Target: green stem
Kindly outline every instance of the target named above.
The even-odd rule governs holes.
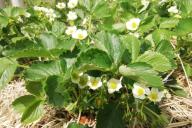
[[[156,117],[159,118],[159,115],[154,112],[150,109],[148,107],[144,106],[144,108]]]
[[[29,66],[22,65],[18,64],[17,66],[23,68],[29,68]]]

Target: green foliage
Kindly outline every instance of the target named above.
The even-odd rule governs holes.
[[[159,53],[150,51],[146,51],[146,52],[137,58],[136,62],[144,62],[152,66],[154,70],[156,70],[160,72],[164,72],[170,70],[172,68],[170,63],[168,59],[163,55]]]
[[[192,7],[192,1],[190,0],[181,0],[183,1],[177,0],[178,5],[179,5],[182,12],[186,14],[184,15],[190,15],[190,14],[192,10],[191,5]]]
[[[22,116],[21,121],[26,124],[31,123],[39,119],[43,116],[44,112],[42,101],[37,100],[37,101],[33,103],[28,107],[26,109]]]
[[[165,29],[158,29],[156,30],[152,33],[152,35],[153,39],[157,45],[160,41],[165,40],[170,40],[171,38],[174,34],[173,32]]]
[[[21,113],[22,115],[21,121],[26,124],[31,123],[37,120],[38,119],[43,116],[44,111],[42,101],[37,99],[35,96],[31,95],[26,95],[21,97],[20,97],[15,100],[12,105],[13,105],[14,109]]]
[[[78,124],[74,122],[73,122],[69,124],[67,128],[89,128],[83,125]]]
[[[177,34],[180,35],[184,35],[188,34],[192,32],[192,28],[190,27],[192,24],[192,18],[187,18],[180,20],[180,21],[177,26],[176,29]]]
[[[38,97],[43,97],[44,93],[43,86],[41,82],[30,82],[26,84],[26,88],[28,92]]]
[[[15,110],[19,112],[19,113],[23,113],[26,109],[26,108],[32,104],[32,103],[36,101],[36,97],[32,95],[24,95],[26,96],[22,96],[16,99],[12,104]]]
[[[177,27],[177,25],[179,21],[179,19],[173,18],[167,18],[165,19],[164,19],[161,23],[159,27],[163,29],[170,28],[174,28],[176,25]]]
[[[48,101],[49,103],[54,105],[55,106],[63,107],[66,104],[69,99],[70,98],[69,93],[65,92],[65,95],[59,94],[61,93],[56,92],[57,87],[61,84],[62,84],[61,81],[62,81],[61,78],[60,78],[56,76],[50,76],[47,80],[46,82],[45,91],[48,97]]]
[[[29,81],[38,81],[48,78],[49,76],[60,75],[64,74],[64,73],[66,69],[66,62],[64,60],[60,60],[58,61],[54,61],[46,63],[41,63],[32,65],[29,69],[26,70],[25,74],[25,78]]]
[[[45,48],[47,50],[55,49],[58,43],[57,39],[54,35],[46,33],[44,33],[40,35],[40,40],[42,41],[40,41],[44,49]]]
[[[124,76],[130,77],[132,79],[149,86],[159,88],[163,88],[163,84],[161,79],[158,75],[157,72],[152,69],[151,66],[145,63],[133,63],[133,64],[126,66],[122,66],[119,68],[119,72]]]
[[[14,73],[17,67],[17,61],[15,59],[7,58],[3,57],[5,58],[0,58],[0,68],[1,66],[0,71],[0,89],[1,89],[11,81],[14,76]]]
[[[139,56],[141,43],[140,42],[136,37],[128,35],[128,36],[123,37],[122,40],[125,48],[128,49],[132,56],[131,59],[132,57],[132,62],[134,62],[137,58]]]
[[[191,68],[190,64],[186,64],[185,67],[186,72],[188,77],[191,77],[192,75],[192,66]]]
[[[108,53],[108,54],[113,60],[115,64],[119,64],[120,61],[123,53],[124,52],[124,48],[122,44],[117,36],[117,35],[112,34],[103,32],[101,32],[97,34],[98,42],[96,43],[96,47]]]
[[[108,55],[107,54],[107,53],[98,49],[90,49],[86,51],[80,54],[80,55],[77,59],[77,61],[76,66],[82,70],[95,70],[93,69],[100,70],[108,70],[110,69],[112,65],[112,61]]]
[[[182,88],[177,84],[170,84],[168,85],[167,85],[169,89],[174,95],[182,97],[187,97],[187,93],[182,89],[184,88]]]
[[[119,104],[110,103],[110,104],[105,105],[103,109],[99,111],[99,112],[97,116],[97,123],[96,128],[122,128],[126,127],[124,125],[123,119],[121,118],[123,118],[123,114],[120,108],[121,107],[117,105]]]
[[[79,112],[83,114],[92,115],[97,118],[97,128],[122,128],[126,126],[133,127],[135,122],[138,127],[165,127],[168,121],[158,106],[158,102],[163,98],[164,89],[175,95],[182,96],[188,96],[177,83],[172,83],[164,79],[171,71],[180,68],[177,58],[179,54],[185,66],[188,77],[192,76],[191,62],[192,38],[192,29],[191,0],[178,0],[174,2],[170,0],[165,1],[167,2],[150,0],[143,1],[139,0],[130,1],[126,0],[78,0],[77,6],[74,2],[71,6],[69,1],[65,1],[66,7],[64,8],[54,5],[58,3],[44,2],[46,1],[31,1],[28,8],[11,7],[0,9],[0,90],[14,78],[21,78],[25,79],[25,87],[29,94],[16,99],[13,103],[13,107],[22,115],[21,121],[26,124],[31,123],[40,119],[44,112],[43,106],[46,104],[55,107],[64,109],[75,115]],[[74,122],[69,125],[69,128],[85,127]],[[157,94],[156,100],[151,94],[155,89]],[[72,14],[68,13],[72,10]]]
[[[106,1],[100,0],[94,1],[84,0],[80,0],[80,4],[86,8],[89,13],[91,13],[94,18],[96,19],[105,18],[103,17],[108,17],[112,14],[110,14],[110,10],[109,9]]]

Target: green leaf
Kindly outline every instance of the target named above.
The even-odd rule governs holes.
[[[77,65],[77,67],[82,69],[83,70],[95,70],[93,69],[102,70],[108,70],[110,69],[112,65],[112,61],[108,55],[107,54],[107,53],[98,49],[88,49],[88,50],[80,54],[80,55],[77,59],[76,67]]]
[[[0,58],[0,68],[1,66],[0,71],[0,89],[1,89],[9,83],[12,79],[14,75],[14,73],[17,67],[17,61],[15,59],[7,58]]]
[[[117,64],[119,63],[123,54],[124,50],[124,48],[117,35],[112,34],[104,32],[100,32],[97,34],[97,38],[98,42],[95,43],[96,47],[104,51],[112,58],[113,58],[114,63]]]
[[[174,93],[173,94],[177,96],[183,97],[187,97],[188,94],[186,94],[188,93],[183,90],[176,90],[172,92]]]
[[[152,33],[152,35],[153,39],[156,44],[157,44],[162,40],[170,40],[171,38],[174,34],[173,32],[168,30],[162,29],[158,29],[156,30]]]
[[[92,1],[88,0],[79,0],[79,4],[84,7],[90,12],[92,7]]]
[[[44,112],[42,101],[39,100],[35,102],[28,107],[23,114],[21,120],[22,123],[27,124],[31,123],[39,119],[43,116]]]
[[[164,20],[163,20],[160,25],[159,28],[174,28],[176,25],[177,27],[177,25],[179,21],[179,19],[173,18],[168,18]]]
[[[96,20],[97,19],[98,19],[111,16],[110,8],[109,7],[106,1],[100,0],[91,1],[93,2],[92,10],[91,12]]]
[[[62,38],[60,38],[59,40],[58,38],[58,43],[56,51],[58,48],[58,52],[59,50],[66,51],[71,51],[75,48],[76,42],[73,40],[66,40]]]
[[[125,48],[128,49],[131,54],[132,58],[133,63],[137,58],[139,54],[140,50],[141,43],[140,42],[136,37],[129,35],[128,35],[124,37],[123,36],[122,40]]]
[[[192,32],[192,26],[191,28],[192,24],[192,18],[184,18],[186,19],[181,19],[177,26],[175,31],[176,31],[177,34],[181,36],[184,35],[188,34]]]
[[[109,7],[106,1],[100,0],[90,0],[92,1],[88,0],[79,0],[79,4],[87,9],[87,10],[93,17],[91,18],[95,19],[99,19],[111,16],[110,8]]]
[[[41,41],[40,42],[44,48],[48,50],[55,49],[57,47],[58,41],[56,37],[54,35],[46,33],[44,33],[40,35],[40,39]]]
[[[38,48],[40,49],[28,48],[30,49],[25,48],[27,49],[20,49],[22,50],[17,49],[13,49],[13,46],[12,48],[8,50],[4,50],[3,53],[4,56],[12,57],[17,58],[33,57],[40,57],[53,58],[55,56],[59,56],[62,52],[63,54],[63,50],[54,49],[49,51],[48,51],[44,49]]]
[[[150,104],[150,106],[148,105],[149,106],[144,106],[143,109],[144,114],[146,115],[148,120],[150,124],[149,125],[153,128],[161,128],[166,127],[169,123],[169,121],[166,115],[162,113],[157,113],[156,110],[159,110],[159,107],[154,104]],[[155,108],[153,107],[155,106]]]
[[[159,77],[157,72],[153,70],[151,66],[145,63],[134,63],[132,64],[131,64],[127,66],[120,66],[119,68],[119,72],[124,76],[126,76],[130,78],[147,86],[158,88],[163,88],[163,83],[161,77]]]
[[[89,128],[87,126],[81,125],[74,122],[73,122],[69,124],[67,128]]]
[[[44,96],[43,95],[44,93],[43,86],[40,82],[28,82],[25,86],[28,92],[38,97]]]
[[[13,44],[8,48],[3,51],[3,55],[6,56],[18,58],[29,57],[42,57],[51,58],[55,58],[55,56],[59,56],[61,54],[66,51],[72,51],[74,49],[75,45],[76,44],[74,40],[67,40],[61,37],[58,39],[57,39],[58,43],[55,47],[54,45],[54,49],[48,50],[43,46],[39,43],[35,43],[26,39],[20,40],[16,42],[18,43]],[[50,35],[53,36],[55,39],[56,37],[54,35]]]
[[[23,8],[17,7],[13,7],[11,11],[11,17],[17,17],[25,14],[25,9]]]
[[[108,104],[104,106],[104,109],[101,109],[98,114],[97,117],[97,121],[96,128],[124,128],[123,114],[119,106],[117,105],[119,104],[110,103],[112,104]]]
[[[136,62],[144,62],[152,66],[154,70],[162,72],[168,71],[168,70],[172,69],[172,67],[170,61],[163,55],[161,53],[149,51],[146,51],[146,52],[137,58]]]
[[[55,105],[53,106],[64,107],[64,105],[68,105],[68,101],[70,100],[70,96],[68,92],[66,91],[68,90],[64,90],[65,92],[65,93],[63,92],[62,94],[57,92],[56,90],[57,88],[58,87],[62,85],[63,85],[63,81],[62,77],[52,76],[48,78],[46,82],[45,90],[48,97],[48,101],[49,103]],[[66,95],[61,95],[64,94]]]
[[[3,9],[3,13],[1,13],[5,16],[10,17],[12,16],[12,7],[7,7]]]
[[[185,69],[188,77],[191,77],[192,75],[192,66],[191,68],[190,64],[185,64]]]
[[[152,30],[156,27],[156,23],[155,22],[156,18],[153,16],[148,16],[150,17],[146,18],[143,24],[141,24],[138,31],[142,33],[147,33],[151,30]]]
[[[184,91],[184,90],[180,85],[176,84],[170,84],[165,87],[169,87],[168,88],[174,95],[182,97],[187,97],[187,92]]]
[[[24,8],[16,7],[8,7],[3,9],[7,17],[13,17],[14,18],[25,14],[25,9]]]
[[[117,32],[122,32],[126,30],[126,26],[125,23],[115,23],[117,24],[113,24],[113,26],[112,26],[114,30],[119,31]]]
[[[63,22],[55,21],[53,24],[52,29],[52,33],[56,35],[56,36],[60,36],[60,35],[64,34],[65,28],[65,24]]]
[[[155,51],[160,53],[167,57],[167,58],[172,59],[175,57],[174,49],[173,48],[170,42],[166,40],[162,40],[162,42],[161,40],[157,46]]]
[[[9,21],[8,17],[1,15],[0,16],[0,24],[2,27],[6,27],[8,25]]]
[[[187,15],[191,15],[190,14],[192,10],[191,6],[192,8],[192,1],[190,0],[177,0],[178,5],[177,3],[177,5],[180,6],[181,11],[182,13],[186,13]]]
[[[170,42],[165,40],[162,40],[162,42],[161,40],[157,46],[155,51],[160,53],[167,57],[169,60],[172,66],[172,68],[176,68],[177,66],[175,59],[176,55],[175,57],[175,53],[174,50]]]
[[[21,114],[25,111],[27,107],[28,107],[32,104],[37,100],[35,96],[31,95],[24,95],[26,96],[22,96],[14,100],[12,104],[14,109]]]
[[[66,62],[63,60],[59,60],[57,61],[53,61],[46,63],[33,64],[30,68],[26,70],[25,75],[26,80],[31,81],[40,81],[40,80],[48,78],[50,76],[57,75],[61,75],[65,73],[66,69]]]

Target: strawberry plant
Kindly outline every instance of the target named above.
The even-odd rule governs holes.
[[[26,8],[8,7],[0,10],[0,25],[1,29],[0,34],[0,89],[6,85],[14,78],[21,78],[25,80],[25,86],[29,94],[18,98],[13,102],[13,106],[22,116],[21,121],[26,124],[36,121],[42,117],[44,112],[44,105],[47,104],[59,108],[64,108],[70,113],[78,114],[83,113],[93,114],[97,121],[96,128],[119,128],[140,126],[159,127],[165,127],[168,122],[167,118],[158,106],[159,102],[164,98],[167,93],[180,94],[185,95],[182,89],[178,88],[175,82],[164,79],[170,71],[177,68],[178,63],[176,54],[179,53],[183,46],[190,45],[191,29],[192,22],[190,5],[192,4],[190,0],[177,1],[169,0],[134,0],[130,1],[124,0],[65,0],[57,3],[56,5],[42,4]],[[173,39],[177,42],[182,45],[174,45]],[[77,127],[73,123],[70,127]],[[187,70],[190,72],[190,65]],[[180,43],[186,43],[185,45]]]

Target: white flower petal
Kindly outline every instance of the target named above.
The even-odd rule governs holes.
[[[108,92],[111,93],[112,93],[116,91],[119,91],[120,87],[121,89],[122,87],[121,81],[113,78],[112,78],[107,82]]]
[[[59,3],[57,3],[56,7],[59,9],[64,9],[66,6],[67,5],[63,2]]]
[[[177,6],[171,6],[168,10],[169,13],[178,13],[179,11],[177,8]]]
[[[69,28],[68,26],[65,32],[67,35],[71,35],[76,32],[77,28],[76,26],[70,26]]]
[[[115,92],[115,90],[113,89],[108,89],[108,93],[111,94]]]
[[[150,91],[149,88],[147,88],[143,86],[138,83],[134,83],[132,91],[133,95],[135,98],[144,99],[145,98],[145,94],[149,92]]]
[[[68,20],[72,21],[77,19],[77,15],[76,12],[70,11],[69,12],[67,15],[67,20]]]
[[[76,7],[78,3],[78,0],[69,0],[68,5],[67,3],[68,8],[72,9]]]
[[[161,101],[162,97],[163,99],[164,93],[163,91],[160,91],[156,88],[152,88],[149,94],[148,93],[148,97],[151,101],[156,102],[157,102]]]
[[[82,40],[86,38],[88,35],[87,31],[85,30],[79,29],[75,31],[72,35],[73,38],[76,39]]]
[[[93,90],[95,90],[102,86],[101,78],[99,77],[89,77],[89,79],[87,85]]]
[[[126,28],[129,30],[134,31],[138,29],[139,25],[141,20],[138,18],[134,18],[130,19],[130,20],[126,22]]]

